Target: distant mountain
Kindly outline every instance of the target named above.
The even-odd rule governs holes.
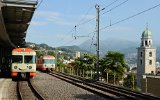
[[[111,38],[106,40],[100,41],[100,56],[103,57],[106,53],[108,51],[117,51],[123,53],[125,56],[127,63],[131,64],[135,64],[137,61],[137,49],[140,45],[140,42],[134,41],[134,42],[132,41],[119,39]],[[86,41],[80,45],[78,46],[82,49],[89,51],[93,53],[96,53],[96,49],[95,46],[91,45],[92,41],[88,41],[90,40]],[[157,48],[156,49],[156,57],[157,61],[160,61],[160,46],[158,42],[157,41],[153,41],[154,45],[153,43],[153,47]],[[94,40],[93,44],[97,43]]]
[[[47,50],[51,50],[56,49],[52,47],[47,45],[48,44],[42,43],[43,44],[38,44],[30,42],[28,42],[26,43],[27,47],[29,47],[35,50],[39,50],[43,49]]]
[[[47,50],[53,50],[54,48],[50,46],[46,45],[48,44],[43,43],[41,44],[39,44],[39,46],[46,49]]]
[[[76,51],[80,51],[82,53],[90,53],[88,51],[84,50],[83,50],[77,46],[75,45],[73,46],[65,46],[57,47],[56,49],[66,52],[67,53],[75,53]],[[47,45],[47,44],[44,43],[40,44],[33,43],[29,42],[28,41],[26,45],[28,46],[26,47],[29,47],[35,50],[55,50],[55,48],[52,47]]]
[[[107,51],[119,51],[123,53],[128,53],[135,52],[137,47],[138,47],[138,44],[140,43],[136,42],[135,42],[127,40],[118,39],[110,38],[112,39],[108,39],[106,40],[100,41],[100,52],[103,57],[104,53],[105,55]],[[89,41],[86,41],[80,45],[79,46],[80,48],[85,50],[90,51],[93,53],[97,51],[96,50],[95,46],[92,45],[92,48],[90,48],[91,46],[91,41],[87,40]]]
[[[136,48],[140,46],[140,42],[139,44],[136,40],[135,42],[127,40],[117,39],[111,38],[113,39],[109,39],[101,41],[100,42],[100,56],[103,57],[106,53],[108,51],[118,51],[124,54],[126,58],[128,63],[136,63],[137,55],[137,50]],[[97,43],[94,41],[94,42],[87,40],[89,41],[86,41],[80,45],[78,46],[75,45],[71,46],[63,46],[56,48],[59,50],[60,50],[64,51],[68,53],[76,53],[74,52],[79,51],[82,53],[80,54],[87,53],[94,53],[94,54],[96,53],[96,49],[95,45],[91,45],[91,43],[93,44]],[[54,50],[56,49],[52,47],[47,45],[48,44],[41,43],[43,44],[37,44],[29,42],[27,42],[27,45],[31,47],[36,50],[38,49],[43,50],[43,49],[48,50]],[[159,47],[158,42],[155,42],[156,45],[152,46],[156,48],[156,53],[157,61],[160,61],[160,45]]]
[[[64,50],[70,52],[74,52],[79,51],[85,53],[90,53],[86,50],[84,50],[79,47],[79,46],[74,45],[72,46],[64,46],[58,47],[58,49],[64,51]]]

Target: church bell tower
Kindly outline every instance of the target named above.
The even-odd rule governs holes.
[[[148,29],[148,27],[147,27],[142,34],[141,42],[140,47],[136,48],[138,49],[138,51],[137,58],[138,56],[137,63],[137,84],[139,88],[141,88],[142,80],[142,76],[145,74],[155,74],[156,66],[156,49],[152,47],[152,34]]]

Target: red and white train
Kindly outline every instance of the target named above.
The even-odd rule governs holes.
[[[18,76],[21,76],[23,78],[30,78],[35,76],[36,74],[36,52],[33,50],[29,48],[16,48],[12,50],[12,57],[11,72],[11,77],[14,78]]]
[[[55,57],[50,55],[44,55],[44,56],[37,59],[37,69],[43,71],[51,71],[55,70]]]

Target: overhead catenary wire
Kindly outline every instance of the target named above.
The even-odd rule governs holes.
[[[102,8],[100,11],[103,10],[108,7],[112,5],[118,1],[119,0],[116,0],[112,2],[108,5]]]
[[[72,28],[72,32],[74,29],[75,31],[74,30],[75,33],[72,33],[72,37],[74,37],[76,40],[77,38],[78,37],[89,37],[91,33],[92,35],[93,32],[88,34],[87,36],[78,36],[77,35],[76,31],[77,33],[76,29],[77,27],[90,22],[94,20],[95,18],[96,20],[96,16],[86,21],[82,22],[88,14],[90,10],[91,10],[93,6],[91,6],[83,18],[79,21],[77,25],[75,25],[73,29]],[[125,1],[114,7],[108,11],[106,12],[109,12],[116,8],[120,6],[129,0],[125,0]],[[108,5],[103,8],[105,8],[106,8],[112,5],[119,0],[116,0],[114,1]],[[62,39],[59,40],[62,42]],[[75,36],[73,36],[73,34],[75,34]],[[105,9],[102,9],[102,11],[103,10]],[[94,30],[94,32],[95,32],[95,31]]]
[[[112,24],[110,20],[110,25],[108,25],[104,27],[100,28],[100,30],[102,30],[115,25],[130,19],[142,14],[151,10],[160,6],[160,4],[158,4],[154,6],[142,11],[137,13],[125,18],[120,20],[113,23]],[[112,8],[106,12],[102,13],[102,15],[107,13],[115,9],[128,1],[129,0],[125,0],[125,1],[116,6]],[[66,43],[65,44],[65,45],[69,43],[71,43],[76,40],[74,39]],[[86,24],[84,23],[80,23],[82,24],[78,24],[81,25]],[[94,31],[88,34],[94,33],[96,32]],[[88,20],[89,23],[91,20]],[[90,45],[90,49],[91,51],[91,47]],[[94,37],[95,36],[91,37],[94,38]],[[91,45],[93,44],[92,42]],[[96,18],[96,17],[95,16],[95,18]],[[92,18],[92,20],[93,20],[93,19]],[[86,23],[87,23],[87,22],[86,21]],[[92,38],[92,40],[93,40],[93,39]]]
[[[130,19],[144,13],[151,10],[160,6],[160,4],[158,4],[154,6],[140,12],[135,14],[123,19],[113,23],[113,25],[111,22],[111,24],[100,29],[101,30],[103,30],[104,29],[112,26],[120,23]]]
[[[77,36],[77,30],[75,25],[75,35],[71,37],[75,37],[73,38],[77,39],[77,37],[90,37],[86,35],[87,36]]]
[[[87,23],[97,18],[96,17],[96,16],[88,20],[78,24],[77,26],[79,26]],[[125,1],[116,6],[112,8],[106,12],[104,14],[111,11],[120,6],[129,0],[125,0]],[[116,0],[114,1],[110,4],[104,7],[99,11],[101,11],[108,7],[112,5],[119,0]]]
[[[43,2],[43,0],[40,0],[40,1],[36,8],[37,10]],[[38,1],[39,1],[39,0],[38,0]]]
[[[105,12],[100,15],[100,16],[105,14],[121,6],[127,2],[128,1],[130,0],[126,0],[124,1],[112,8]],[[106,8],[112,5],[119,0],[116,0],[112,2],[112,3],[101,9],[101,11],[105,9],[103,8]],[[91,32],[87,35],[90,36],[90,34],[95,33],[93,32],[97,32],[95,31]],[[88,21],[89,22],[96,18],[95,16],[93,19],[89,20]],[[111,19],[110,21],[110,26],[111,24]],[[83,24],[87,23],[87,21],[85,22]]]
[[[76,26],[79,26],[87,23],[95,19],[97,17],[94,17],[86,21],[84,21],[84,20],[88,14],[89,12],[94,6],[92,5],[87,11],[83,18],[80,20]],[[60,39],[59,38],[58,43],[57,41],[55,45],[62,43],[64,41],[65,37]],[[119,0],[116,0],[114,1],[110,4],[104,7],[105,8],[106,8],[112,5]],[[66,34],[68,34],[72,33],[72,37],[73,35],[72,31],[73,33],[75,28],[72,28],[71,31],[70,31]],[[39,7],[43,2],[43,0],[40,0],[39,4],[37,6],[37,10]],[[78,36],[81,37],[83,36]],[[85,22],[82,22],[83,21]],[[89,36],[89,35],[88,34],[88,36]]]
[[[117,24],[130,19],[141,14],[151,10],[155,8],[160,6],[160,4],[158,4],[154,6],[140,12],[128,17],[118,21],[112,24],[110,20],[110,25],[106,26],[102,28],[99,29],[102,30],[106,28],[110,27]],[[90,32],[89,35],[96,32],[97,31],[92,31],[94,32]],[[129,0],[127,0],[125,1],[119,5],[125,4],[123,3]],[[111,11],[110,9],[109,11]],[[92,44],[92,43],[91,42],[91,44]]]
[[[111,11],[124,4],[128,1],[130,0],[126,0],[116,6],[103,13],[102,14],[102,15],[107,13]]]
[[[116,6],[112,8],[106,12],[102,13],[101,15],[105,14],[117,8],[122,5],[128,1],[130,0],[126,0]],[[119,0],[116,0],[114,1],[100,10],[101,11],[108,7],[112,5]],[[95,19],[96,17],[95,15],[95,17],[91,19],[80,24],[78,25],[82,25],[87,23]],[[88,34],[89,37],[91,35],[89,34],[95,33],[93,32],[97,32],[95,31]],[[110,24],[111,26],[111,22],[110,20]]]
[[[100,29],[100,31],[107,28],[120,23],[130,19],[144,13],[151,10],[160,6],[160,4],[158,4],[154,6],[140,12],[135,14],[123,19],[116,22],[112,24],[110,20],[110,25],[104,27]],[[91,43],[90,48],[90,52],[91,50],[91,45],[94,43]],[[89,34],[94,33],[97,31],[94,31]],[[94,37],[92,37],[92,40],[93,40]],[[92,42],[93,42],[94,41],[92,41]]]
[[[81,19],[80,20],[77,25],[74,26],[78,26],[82,24],[81,22],[85,19],[91,10],[93,8],[94,8],[93,4],[87,11],[83,18]]]
[[[76,27],[84,23],[81,23],[86,17],[90,11],[94,6],[93,5],[87,11],[83,18],[79,21],[78,24],[76,25],[71,29],[71,31],[68,32],[67,34],[72,33],[72,37],[74,37],[74,40],[77,39],[77,31],[76,31]],[[59,40],[60,42],[56,42],[59,43],[62,42],[62,40],[64,40],[64,38]],[[73,33],[72,32],[73,32]],[[80,36],[79,36],[80,37]],[[57,45],[57,44],[56,45]]]
[[[116,6],[107,11],[102,14],[102,15],[111,11],[122,5],[128,1],[130,0],[126,0]],[[78,24],[75,26],[79,26],[90,22],[95,19],[96,19],[96,16],[88,20]],[[101,11],[108,7],[112,5],[119,0],[116,0],[114,1],[110,4],[100,10]]]
[[[68,44],[73,43],[74,40],[75,42],[75,39],[71,39],[73,40],[67,42],[61,45],[63,45],[64,46]]]
[[[113,23],[113,25],[110,20],[110,25],[106,26],[102,28],[99,29],[102,30],[106,28],[110,27],[117,24],[130,19],[141,14],[151,10],[160,6],[160,4],[158,4],[154,6],[140,12],[128,17]],[[112,8],[106,12],[102,13],[104,14],[107,13],[120,6],[129,0],[125,0],[125,1],[116,6]],[[97,31],[92,31],[94,32],[90,32],[89,35],[90,37],[90,33],[91,34],[95,32]]]
[[[94,5],[95,6],[91,6],[85,15],[78,23],[76,26],[78,26],[89,22],[95,19],[96,17],[96,16],[92,18],[89,20],[85,21],[81,23],[81,21],[83,21],[88,14],[90,10],[94,7],[96,6]],[[119,0],[116,0],[112,2],[108,5],[102,8],[100,11],[103,10],[108,7],[112,5],[118,1]]]
[[[55,45],[60,44],[62,41],[63,43],[63,40],[67,37],[64,37],[62,38],[57,41]],[[72,34],[70,33],[74,34],[71,32],[74,32],[74,28],[73,28],[68,32],[66,33],[68,34]]]
[[[94,46],[93,41],[94,43],[94,39],[96,32],[94,32],[94,33],[91,40],[90,49],[89,51],[91,52],[92,46],[93,44]]]

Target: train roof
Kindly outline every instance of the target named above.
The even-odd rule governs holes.
[[[36,52],[32,49],[30,48],[16,48],[11,51],[13,52]]]
[[[45,55],[44,54],[43,59],[47,59],[52,58],[52,59],[56,57],[49,55]]]

